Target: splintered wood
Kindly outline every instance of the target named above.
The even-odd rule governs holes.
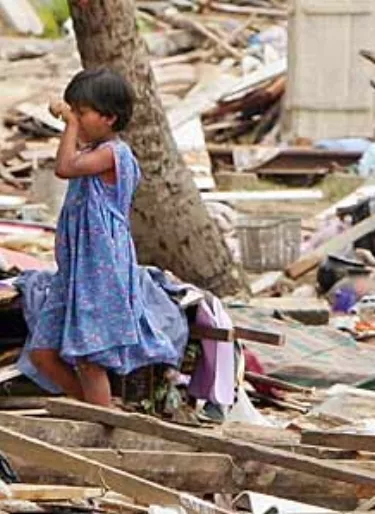
[[[179,492],[148,481],[126,472],[76,454],[72,452],[24,435],[9,429],[0,428],[0,446],[4,452],[14,452],[39,464],[43,464],[52,469],[62,470],[66,473],[81,474],[90,483],[110,488],[114,491],[132,497],[138,504],[181,505],[188,513],[221,514],[228,514],[228,511],[186,493]]]
[[[50,410],[65,412],[64,419],[54,418],[26,418],[10,414],[0,414],[0,421],[5,431],[0,432],[0,445],[13,460],[13,453],[24,455],[19,472],[33,480],[46,480],[63,483],[68,475],[71,484],[82,485],[90,483],[99,487],[108,487],[129,498],[129,502],[136,501],[135,510],[143,508],[138,505],[148,505],[150,496],[144,497],[142,487],[134,489],[134,482],[130,482],[121,475],[121,482],[107,468],[141,478],[151,484],[151,496],[154,501],[157,494],[160,502],[166,490],[180,489],[195,494],[212,494],[218,491],[229,494],[236,494],[248,489],[257,492],[310,503],[331,509],[357,508],[359,499],[371,498],[374,493],[373,466],[362,466],[360,462],[338,460],[355,458],[356,452],[339,449],[335,450],[299,444],[299,435],[295,432],[268,427],[231,424],[214,431],[181,429],[191,441],[190,445],[177,442],[181,437],[177,427],[168,423],[159,424],[145,416],[136,416],[114,411],[120,418],[113,418],[105,413],[106,425],[99,422],[102,418],[91,411],[90,416],[76,410],[74,415],[65,410],[63,403]],[[299,455],[304,464],[297,464],[304,472],[296,470],[295,459],[288,464],[285,460],[285,455]],[[278,448],[268,462],[264,463],[264,455],[271,449],[266,446]],[[205,439],[206,433],[215,440],[215,448],[221,448],[220,452],[211,450],[210,440]],[[67,418],[95,418],[98,422],[74,421]],[[23,433],[11,431],[12,437],[4,427],[17,427],[18,424]],[[114,428],[115,424],[123,425],[125,419],[132,429]],[[104,509],[109,501],[106,495],[99,503]],[[158,433],[163,433],[163,438],[171,430],[169,440],[158,438]],[[154,482],[162,484],[165,489],[153,489]],[[66,444],[70,445],[62,454],[58,451]],[[85,461],[75,460],[73,456],[86,457]],[[330,469],[335,470],[332,478],[327,478]],[[311,463],[320,463],[319,472]],[[339,467],[344,472],[339,475],[334,474]],[[64,490],[56,491],[56,496],[65,494]],[[249,446],[253,457],[249,460]],[[47,445],[40,444],[41,437]],[[56,442],[58,447],[46,442]],[[141,434],[139,426],[145,427]],[[223,441],[232,445],[223,446]],[[353,474],[345,473],[350,468]],[[345,483],[337,478],[344,477]],[[196,442],[203,437],[201,444]],[[309,455],[317,458],[305,458]],[[124,493],[131,489],[131,494]]]
[[[212,434],[175,425],[142,415],[117,412],[111,409],[89,405],[71,400],[51,400],[48,404],[48,410],[54,415],[89,421],[102,423],[108,426],[119,427],[140,432],[144,434],[157,435],[171,441],[178,442],[190,445],[201,451],[207,451],[227,454],[241,461],[251,460],[287,468],[307,473],[318,474],[325,477],[351,483],[361,484],[365,486],[375,487],[375,473],[365,472],[326,463],[314,458],[303,456],[280,450],[272,449],[263,446],[225,438]],[[0,431],[0,444],[2,440]]]

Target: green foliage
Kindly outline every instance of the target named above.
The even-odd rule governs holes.
[[[37,12],[42,22],[44,27],[44,31],[43,36],[47,38],[51,38],[52,39],[60,37],[60,30],[52,12],[47,6],[37,7]]]
[[[67,0],[51,0],[47,3],[40,0],[33,0],[34,6],[44,26],[44,37],[51,38],[58,38],[61,34],[61,28],[63,24],[70,16],[69,8]]]
[[[61,28],[64,22],[69,18],[70,14],[69,8],[67,0],[53,0],[50,7],[51,10],[55,20],[58,26]]]

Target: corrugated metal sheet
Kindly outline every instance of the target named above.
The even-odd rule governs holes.
[[[288,82],[285,106],[284,127],[289,135],[314,139],[323,138],[353,136],[373,136],[373,128],[374,94],[368,80],[375,74],[375,67],[359,56],[360,49],[375,49],[375,0],[292,0],[289,28],[289,49]]]

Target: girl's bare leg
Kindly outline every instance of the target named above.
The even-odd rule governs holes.
[[[30,358],[35,367],[47,378],[61,388],[65,394],[79,400],[84,400],[84,396],[81,383],[74,369],[63,361],[56,350],[50,349],[38,349],[30,351]]]
[[[83,393],[84,401],[94,404],[106,407],[110,407],[112,398],[110,384],[106,369],[82,359],[78,364],[78,373]]]

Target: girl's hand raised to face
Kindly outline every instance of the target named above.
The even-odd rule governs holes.
[[[67,123],[71,121],[75,121],[76,119],[75,115],[74,114],[70,108],[68,104],[61,100],[54,100],[50,102],[49,109],[50,113],[56,118],[60,118]]]

